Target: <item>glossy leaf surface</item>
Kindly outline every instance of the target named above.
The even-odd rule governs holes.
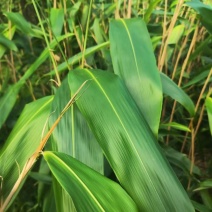
[[[64,20],[64,9],[61,9],[51,8],[50,15],[50,21],[51,27],[53,34],[55,37],[60,36],[62,31]]]
[[[50,113],[50,107],[53,97],[52,96],[48,97],[45,97],[36,101],[26,105],[17,122],[15,126],[2,149],[0,153],[0,164],[1,162],[0,170],[0,174],[3,178],[2,190],[1,195],[2,201],[6,198],[19,176],[20,172],[25,164],[29,158],[34,153],[38,146],[47,129],[45,129],[45,124],[47,120]]]
[[[162,105],[162,90],[160,78],[156,63],[150,38],[144,20],[140,19],[127,19],[129,20],[120,19],[115,21],[111,21],[110,26],[110,34],[111,54],[113,63],[114,71],[117,74],[124,80],[130,92],[141,111],[155,135],[157,135],[161,113]]]
[[[70,72],[69,77],[69,82],[72,92],[76,92],[81,84],[88,80],[86,84],[83,88],[80,96],[77,100],[77,105],[84,116],[102,148],[104,153],[121,184],[135,201],[141,211],[162,211],[166,210],[173,211],[193,211],[193,208],[187,195],[164,157],[159,150],[160,148],[153,134],[122,80],[114,74],[98,70],[81,69]]]
[[[51,139],[52,150],[62,152],[72,156],[95,170],[101,173],[103,173],[104,166],[103,161],[103,154],[101,149],[99,145],[91,131],[88,126],[84,118],[79,111],[76,104],[73,104],[63,116],[63,117],[58,124],[55,130],[53,131]],[[55,97],[52,103],[52,110],[53,112],[49,120],[49,126],[52,126],[55,121],[71,98],[71,92],[69,87],[67,78],[66,78],[56,92]],[[57,195],[56,201],[57,209],[61,211],[67,210],[67,207],[72,201],[63,189],[59,188],[59,185],[55,185],[59,182],[53,181],[54,187],[57,187],[56,191]]]
[[[76,158],[87,165],[100,172],[103,173],[103,157],[102,152],[100,147],[88,126],[84,118],[79,111],[76,104],[73,104],[67,112],[65,113],[55,129],[52,134],[52,150],[62,152],[72,156],[72,157]],[[52,109],[53,113],[49,119],[49,126],[52,126],[66,105],[71,99],[71,93],[68,82],[67,77],[63,82],[59,89],[57,90],[56,94],[52,103]]]
[[[137,211],[137,206],[130,197],[124,190],[120,185],[110,180],[98,173],[71,157],[63,153],[55,152],[47,152],[49,151],[43,153],[44,157],[48,164],[54,176],[61,185],[67,192],[72,198],[75,204],[77,211],[130,211]]]

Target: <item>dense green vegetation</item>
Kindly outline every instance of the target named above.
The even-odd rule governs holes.
[[[0,211],[181,211],[212,211],[212,160],[211,156],[212,146],[212,100],[211,96],[212,64],[212,20],[212,1],[201,1],[197,0],[187,1],[162,1],[154,0],[132,1],[65,1],[18,0],[14,1],[1,1],[0,28]]]

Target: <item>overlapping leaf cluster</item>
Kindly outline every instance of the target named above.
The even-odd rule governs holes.
[[[38,203],[32,203],[36,209],[44,211],[104,211],[195,211],[209,211],[212,207],[212,200],[210,196],[211,174],[208,170],[210,163],[202,168],[201,145],[197,140],[202,137],[210,136],[212,123],[211,90],[209,84],[212,72],[211,65],[211,23],[206,14],[212,14],[211,6],[197,0],[186,3],[182,1],[173,2],[149,1],[142,3],[120,1],[116,3],[104,2],[82,1],[74,3],[65,1],[52,5],[33,0],[28,6],[33,9],[32,15],[26,16],[27,7],[21,4],[24,16],[19,12],[12,11],[12,5],[0,16],[9,23],[1,24],[0,45],[1,72],[0,123],[1,130],[0,169],[1,182],[0,186],[1,211],[17,207],[21,210],[28,207],[19,197],[24,194],[23,184],[30,184],[26,179],[35,179],[37,186],[32,195],[37,196]]]

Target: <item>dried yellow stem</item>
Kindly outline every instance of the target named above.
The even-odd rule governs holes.
[[[60,115],[54,123],[46,135],[41,141],[38,147],[33,154],[28,160],[24,166],[22,171],[19,176],[10,193],[6,199],[3,203],[0,209],[0,212],[4,212],[6,209],[12,198],[18,189],[21,184],[22,181],[26,176],[36,161],[43,149],[53,131],[56,127],[57,125],[60,121],[64,114],[72,105],[75,101],[77,96],[81,90],[88,81],[87,79],[79,88],[76,92],[72,97],[71,99],[67,104],[62,111]]]

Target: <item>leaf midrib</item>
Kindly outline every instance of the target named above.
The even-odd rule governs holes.
[[[139,72],[138,63],[136,57],[135,50],[133,46],[134,46],[132,41],[130,33],[126,24],[124,20],[122,19],[120,19],[120,20],[123,24],[126,30],[130,43],[132,50],[135,63],[136,67],[136,71],[140,82],[141,82],[141,78]]]
[[[19,133],[16,133],[14,137],[10,140],[8,141],[10,142],[6,148],[3,152],[1,156],[0,157],[1,159],[3,156],[5,152],[6,154],[6,149],[11,148],[9,147],[15,144],[13,144],[13,140],[14,140],[22,133],[22,129],[25,128],[26,128],[26,127],[30,121],[34,119],[35,116],[43,110],[44,107],[45,109],[46,105],[47,105],[51,102],[53,97],[51,97],[46,103],[37,110],[37,112],[32,115],[28,120],[21,128],[18,132]]]
[[[96,83],[104,95],[105,97],[108,101],[111,107],[119,121],[125,132],[138,158],[146,173],[146,174],[149,178],[150,182],[152,185],[154,189],[157,194],[158,197],[161,201],[161,199],[156,188],[155,187],[155,186],[149,175],[149,173],[148,173],[144,164],[139,155],[138,151],[137,151],[135,146],[132,140],[131,139],[131,138],[127,131],[125,126],[120,117],[118,114],[118,113],[113,105],[113,104],[110,99],[106,93],[104,89],[98,81],[96,77],[87,69],[84,69],[93,79]],[[165,207],[162,201],[161,202],[164,207],[165,209]],[[119,178],[118,175],[117,178]]]
[[[50,155],[61,163],[65,168],[65,169],[70,171],[82,186],[92,198],[94,201],[102,211],[105,211],[103,207],[92,193],[92,192],[83,181],[74,171],[75,170],[72,170],[70,166],[69,166],[61,159],[56,155],[51,152],[47,152],[43,154],[48,154]],[[67,189],[63,186],[63,187],[65,190]],[[55,177],[58,179],[56,176]]]

